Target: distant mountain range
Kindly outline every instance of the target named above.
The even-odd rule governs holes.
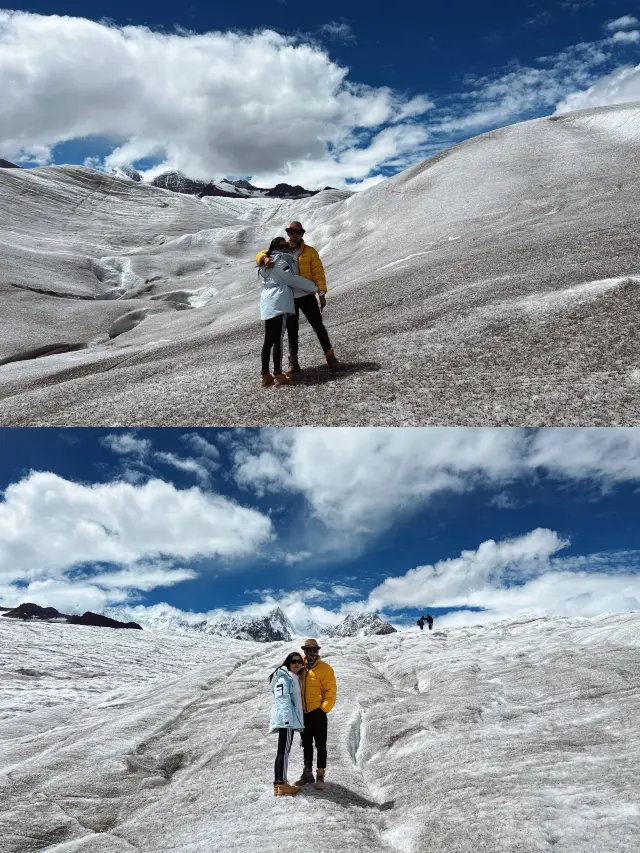
[[[315,196],[321,190],[308,190],[299,185],[293,186],[282,182],[271,188],[262,188],[254,186],[246,180],[213,179],[209,181],[192,180],[179,171],[168,171],[159,175],[149,182],[152,186],[184,194],[196,195],[200,198],[207,196],[214,196],[238,198],[272,198],[295,199]],[[113,177],[144,183],[142,175],[131,166],[119,166],[112,169],[110,173]],[[21,168],[15,164],[0,158],[0,168]],[[325,191],[335,189],[331,187],[324,187]]]
[[[285,183],[281,183],[272,188],[262,188],[254,186],[246,180],[213,179],[209,181],[192,180],[179,171],[168,171],[159,175],[150,182],[152,186],[180,193],[195,195],[201,198],[207,196],[216,196],[238,198],[272,198],[293,199],[310,197],[317,194],[319,190],[307,190],[299,185],[292,186]],[[136,170],[128,166],[114,168],[110,173],[115,177],[131,180],[137,182],[143,182],[142,175]],[[324,189],[331,190],[331,186]]]
[[[262,642],[290,641],[303,636],[328,637],[357,637],[395,633],[396,629],[375,613],[351,614],[336,626],[322,626],[312,622],[294,625],[279,606],[263,617],[241,618],[225,614],[196,621],[149,608],[136,608],[118,607],[108,608],[105,614],[98,614],[88,611],[81,616],[64,614],[52,607],[45,607],[32,603],[24,603],[15,608],[0,607],[0,616],[27,621],[39,621],[102,627],[146,629],[185,633],[201,633],[243,640]],[[129,619],[133,614],[137,621]]]
[[[183,617],[165,613],[160,610],[119,607],[113,607],[106,612],[111,616],[121,619],[135,618],[144,628],[163,631],[176,631],[186,633],[202,633],[218,636],[261,642],[288,641],[305,636],[328,637],[350,637],[376,635],[394,633],[396,629],[390,623],[383,621],[377,613],[365,613],[347,616],[338,626],[328,626],[310,622],[295,625],[279,607],[274,608],[270,613],[262,617],[242,618],[227,614],[219,615],[200,621],[194,621]]]

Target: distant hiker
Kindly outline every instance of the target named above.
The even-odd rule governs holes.
[[[304,725],[299,674],[304,664],[302,657],[297,651],[289,654],[281,666],[272,673],[269,680],[274,697],[274,702],[270,719],[270,733],[278,732],[278,745],[275,765],[274,796],[293,796],[298,793],[299,787],[290,785],[287,781],[287,774],[289,754],[295,731],[303,731]]]
[[[299,311],[303,313],[315,332],[325,355],[328,365],[334,370],[340,368],[323,321],[321,312],[326,304],[326,280],[323,265],[317,251],[303,241],[304,230],[300,222],[292,221],[286,229],[289,240],[289,250],[299,263],[299,274],[317,285],[319,304],[314,293],[304,295],[300,294],[295,298],[295,313],[287,319],[287,329],[289,345],[289,365],[288,376],[300,372],[298,357],[299,319]],[[256,257],[257,265],[262,266],[268,253],[262,250]]]
[[[432,630],[433,622],[433,617],[429,614],[427,614],[426,619],[428,625],[428,629],[431,631]]]
[[[425,618],[426,617],[422,616],[417,620],[417,624],[419,625],[421,632],[424,628]]]
[[[305,663],[301,676],[302,699],[304,714],[304,730],[301,737],[304,751],[304,768],[301,778],[295,782],[296,787],[315,782],[316,790],[324,790],[324,781],[327,757],[327,716],[335,704],[337,693],[335,675],[331,666],[319,658],[320,647],[315,639],[307,639],[302,647],[305,654]],[[317,777],[314,781],[313,769],[313,754],[314,740],[317,753]]]
[[[282,345],[288,317],[295,314],[294,297],[303,293],[314,298],[313,294],[317,291],[316,285],[311,281],[298,275],[297,261],[289,252],[288,244],[284,238],[278,237],[271,241],[269,250],[265,254],[273,263],[260,267],[258,272],[262,287],[260,302],[261,319],[265,321],[265,334],[262,355],[261,383],[263,387],[275,384],[284,385],[291,382],[291,376],[282,372]],[[273,349],[274,376],[270,371],[271,352]]]

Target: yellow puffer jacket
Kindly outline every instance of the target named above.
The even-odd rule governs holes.
[[[333,707],[336,700],[337,691],[334,671],[330,665],[319,659],[309,671],[306,667],[302,669],[301,689],[303,709],[306,713],[321,707],[327,714]]]
[[[326,292],[327,288],[325,275],[323,265],[318,253],[313,247],[306,245],[303,240],[303,248],[298,260],[300,276],[314,282],[318,288],[318,292]],[[263,249],[256,257],[256,262],[259,267],[268,251]]]

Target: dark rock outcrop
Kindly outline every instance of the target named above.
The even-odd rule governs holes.
[[[24,603],[13,609],[0,608],[8,612],[1,613],[4,618],[12,618],[27,621],[34,619],[40,621],[52,621],[69,624],[86,625],[101,627],[141,629],[140,625],[134,622],[125,623],[105,616],[87,611],[82,616],[62,614],[54,607],[42,607],[33,603]]]
[[[239,198],[238,194],[233,192],[228,192],[213,184],[213,183],[209,183],[196,193],[198,198],[202,198],[206,196],[230,197]]]
[[[124,623],[106,616],[88,611],[80,616],[71,616],[67,617],[68,624],[87,625],[98,627],[124,628],[141,629],[141,627],[138,623],[132,622]]]
[[[21,168],[15,164],[8,161],[0,158],[0,168]]]
[[[309,197],[315,195],[319,191],[313,191],[305,190],[301,185],[292,186],[285,183],[280,183],[273,188],[266,191],[267,197],[292,198]]]

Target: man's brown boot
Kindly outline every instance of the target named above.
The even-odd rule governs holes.
[[[310,768],[305,766],[300,779],[295,782],[296,786],[300,787],[305,784],[309,783],[313,783],[315,781],[311,766]]]
[[[295,796],[299,791],[299,787],[290,785],[287,781],[283,783],[274,783],[274,796]]]
[[[323,791],[325,788],[325,769],[317,768],[315,787],[317,790]]]
[[[332,370],[340,370],[342,366],[335,355],[333,348],[327,350],[325,354],[326,359],[329,366]]]
[[[289,366],[286,372],[287,375],[291,376],[294,374],[301,372],[300,365],[297,356],[291,355],[289,357]]]

